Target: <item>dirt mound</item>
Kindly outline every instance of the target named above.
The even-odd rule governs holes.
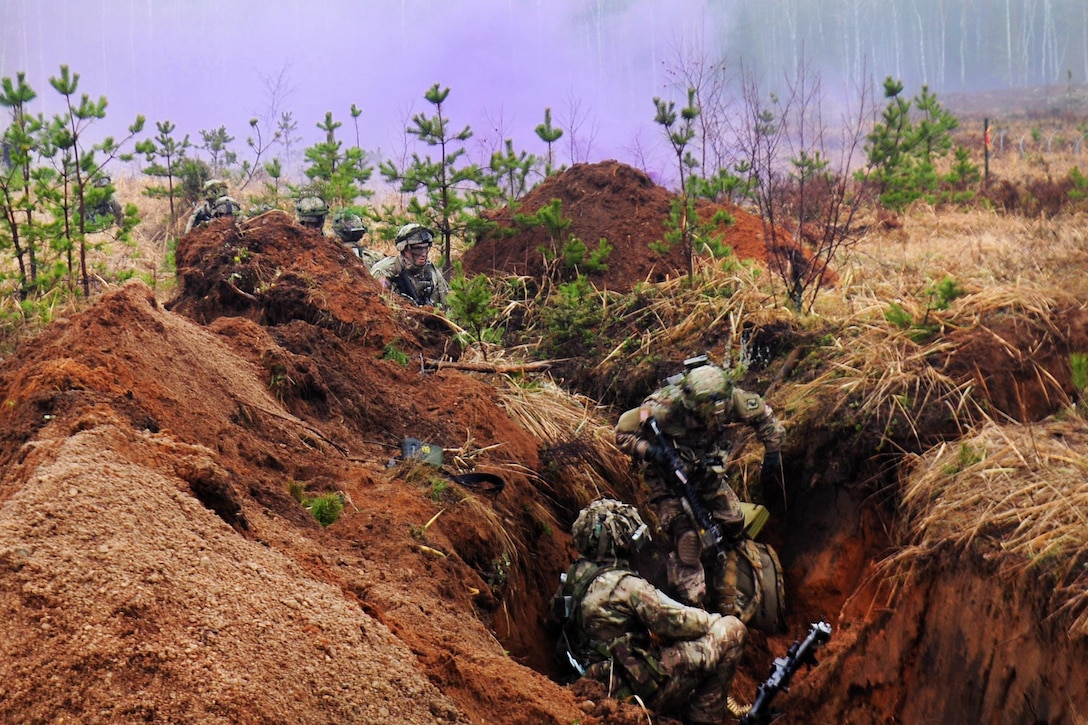
[[[183,237],[178,244],[179,295],[163,309],[143,283],[132,282],[71,319],[61,320],[4,362],[0,385],[6,404],[0,414],[0,589],[5,613],[0,678],[5,684],[5,713],[36,721],[74,718],[242,722],[593,722],[571,694],[523,663],[546,669],[551,658],[543,623],[545,603],[570,556],[565,531],[579,502],[537,475],[540,443],[500,408],[493,386],[455,371],[423,373],[415,359],[427,349],[434,317],[386,304],[362,267],[335,242],[302,230],[286,217],[271,215],[236,228],[224,219]],[[475,470],[502,475],[507,487],[498,495],[460,489],[430,471],[385,466],[406,435],[475,452]],[[339,521],[324,530],[289,492],[294,487],[312,496],[341,491],[347,504]]]
[[[540,227],[526,229],[515,224],[513,214],[531,215],[550,205],[553,199],[561,200],[560,213],[571,222],[564,233],[578,238],[590,249],[596,248],[599,240],[606,239],[612,248],[605,272],[592,272],[587,275],[598,287],[627,292],[641,281],[661,282],[668,277],[687,274],[686,262],[680,249],[674,248],[663,254],[653,251],[649,245],[664,239],[673,193],[657,185],[641,171],[615,160],[591,164],[576,164],[559,174],[548,178],[524,197],[515,209],[503,209],[494,218],[500,227],[482,238],[462,256],[466,273],[496,273],[540,277],[544,271],[545,260],[538,248],[551,246],[547,229]],[[734,220],[733,224],[719,224],[715,231],[738,258],[765,260],[766,253],[761,220],[733,205],[726,206],[701,202],[698,206],[699,218],[707,222],[719,211],[727,212]]]

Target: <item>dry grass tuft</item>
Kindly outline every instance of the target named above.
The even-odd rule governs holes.
[[[577,497],[579,508],[603,494],[615,495],[615,483],[629,478],[629,459],[615,447],[613,428],[607,423],[600,408],[589,398],[563,390],[549,379],[543,378],[527,384],[506,376],[505,385],[499,388],[499,402],[513,421],[543,443],[547,449],[562,452],[563,478]],[[538,487],[546,491],[552,488],[540,474],[526,471]]]
[[[748,364],[742,337],[743,323],[759,327],[770,322],[793,318],[792,313],[775,305],[773,294],[767,287],[768,273],[753,264],[738,264],[722,270],[714,260],[697,258],[694,286],[685,275],[636,289],[632,298],[615,305],[607,319],[613,328],[627,328],[631,333],[604,356],[593,372],[607,378],[622,373],[629,359],[654,359],[666,351],[686,351],[692,354],[701,351],[699,341],[706,339],[709,331],[726,333],[722,362],[743,366]]]
[[[885,570],[901,573],[917,569],[938,552],[949,547],[960,553],[975,547],[989,552],[988,557],[1002,557],[1002,574],[1012,579],[1030,569],[1053,581],[1052,610],[1072,617],[1071,629],[1088,634],[1088,421],[1074,415],[1029,426],[1004,426],[989,422],[957,442],[945,442],[911,461],[902,486],[902,521],[905,543],[902,549],[883,563]]]

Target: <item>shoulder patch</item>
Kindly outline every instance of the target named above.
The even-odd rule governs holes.
[[[762,398],[758,394],[743,390],[738,388],[734,388],[733,395],[733,403],[735,414],[740,416],[746,420],[751,419],[759,415],[764,410],[764,403]]]

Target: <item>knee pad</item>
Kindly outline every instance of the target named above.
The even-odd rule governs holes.
[[[682,564],[689,566],[701,565],[701,561],[702,545],[696,532],[690,529],[681,532],[676,541],[676,551],[678,558]]]

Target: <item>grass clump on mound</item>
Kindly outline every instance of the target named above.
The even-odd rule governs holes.
[[[1088,635],[1088,420],[1072,414],[1064,419],[1056,417],[1037,425],[1000,425],[990,421],[962,439],[939,444],[911,462],[901,488],[904,547],[884,563],[889,569],[901,571],[919,570],[940,551],[964,552],[977,548],[1003,555],[998,575],[1013,581],[1027,570],[1035,570],[1052,584],[1051,608],[1071,616],[1071,629]]]

